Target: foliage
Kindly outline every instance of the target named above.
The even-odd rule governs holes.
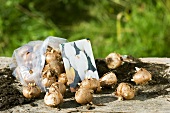
[[[67,38],[70,41],[72,41],[84,38],[90,38],[93,48],[94,56],[103,58],[111,52],[117,52],[121,54],[125,54],[132,55],[136,57],[170,57],[170,51],[167,51],[169,47],[170,39],[170,34],[168,31],[170,27],[170,8],[169,10],[170,2],[167,0],[162,0],[158,1],[154,0],[137,0],[85,0],[48,0],[44,1],[38,0],[31,0],[27,1],[21,0],[0,0],[0,2],[4,4],[0,6],[0,56],[12,56],[13,50],[33,40],[43,40],[50,35]]]
[[[30,8],[31,10],[26,9],[18,3],[23,2],[20,0],[1,0],[1,3],[4,3],[4,5],[1,5],[0,8],[0,13],[2,14],[0,17],[0,30],[1,28],[0,37],[0,55],[7,56],[11,56],[13,52],[13,50],[29,42],[29,41],[36,40],[44,39],[49,35],[60,35],[60,31],[49,19],[49,21],[44,19],[43,15],[42,15],[37,12],[33,10],[35,9]]]

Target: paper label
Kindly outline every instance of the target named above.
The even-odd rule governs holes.
[[[86,78],[84,77],[93,78],[99,79],[99,78],[95,62],[93,54],[91,45],[90,40],[84,39],[76,41],[60,44],[60,49],[62,53],[62,56],[66,73],[68,80],[69,85],[70,83],[70,87],[76,87],[78,83],[85,79]]]

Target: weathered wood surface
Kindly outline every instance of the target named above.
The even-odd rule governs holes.
[[[22,105],[14,106],[11,108],[0,112],[8,113],[9,112],[20,113],[18,112],[25,113],[39,112],[44,113],[49,112],[53,113],[58,112],[128,112],[147,113],[169,113],[170,111],[170,88],[168,84],[164,84],[166,85],[166,89],[164,90],[160,89],[158,93],[154,92],[149,92],[150,91],[154,91],[155,87],[159,86],[159,84],[151,86],[146,86],[150,89],[139,93],[133,100],[117,101],[115,97],[113,97],[111,93],[113,92],[112,89],[106,90],[100,94],[95,94],[94,97],[93,102],[96,103],[101,103],[105,105],[103,106],[97,106],[93,105],[89,107],[90,106],[82,106],[76,103],[74,99],[72,94],[64,98],[65,102],[61,105],[61,109],[48,107],[44,103],[43,98],[40,98],[35,100],[30,103]],[[147,62],[154,63],[165,64],[170,67],[170,58],[141,58],[142,62]],[[11,58],[1,57],[0,58],[0,68],[1,72],[4,68],[8,68],[9,65],[11,61]],[[11,85],[18,87],[18,83],[14,84]],[[169,73],[170,68],[167,68],[168,73]],[[166,93],[162,92],[160,91],[166,91]],[[154,96],[150,96],[150,95],[154,94]],[[169,76],[170,74],[167,74]],[[90,108],[89,110],[87,109]]]

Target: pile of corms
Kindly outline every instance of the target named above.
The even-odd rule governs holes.
[[[118,100],[122,100],[124,99],[128,100],[129,99],[133,99],[135,95],[135,90],[133,86],[134,85],[130,85],[132,84],[121,82],[123,83],[118,84],[118,86],[115,92],[114,93],[115,96],[118,97]],[[135,67],[136,69],[136,73],[134,74],[132,79],[130,80],[136,83],[137,84],[143,85],[148,83],[152,78],[152,76],[146,69],[142,68]],[[123,59],[121,55],[117,53],[110,53],[105,59],[107,66],[110,69],[114,69],[122,65],[123,63]],[[114,77],[115,81],[117,81],[116,77]]]
[[[61,53],[59,49],[55,49],[49,46],[48,45],[45,55],[45,63],[44,67],[42,71],[41,79],[42,84],[46,89],[47,90],[45,95],[44,100],[45,104],[49,106],[53,106],[53,107],[58,105],[62,103],[63,101],[63,97],[66,91],[67,78],[66,75],[64,68],[64,65],[62,59]],[[31,82],[27,84],[29,85],[23,87],[23,95],[27,98],[35,98],[39,97],[42,91],[41,90],[34,82]]]
[[[64,68],[60,50],[56,50],[49,46],[48,46],[46,54],[46,58],[44,67],[42,73],[42,82],[43,84],[48,90],[45,95],[44,100],[45,104],[52,107],[60,105],[63,101],[63,97],[66,91],[66,85],[68,86],[67,82],[68,82],[66,74],[64,70]],[[101,89],[104,88],[110,87],[111,88],[115,87],[118,81],[117,76],[116,74],[112,72],[107,72],[109,73],[105,73],[98,81],[96,78],[85,78],[79,85],[75,93],[75,101],[80,104],[82,105],[86,104],[91,103],[93,98],[93,94],[96,93],[101,92]],[[123,83],[119,83],[117,88],[115,89],[117,90],[112,93],[120,100],[129,99],[133,99],[135,95],[135,91],[134,86],[128,83],[127,83],[121,82]],[[137,84],[142,85],[147,84],[147,82],[151,80],[152,76],[146,69],[136,67],[136,72],[131,79],[131,81],[135,82]],[[123,65],[123,59],[121,55],[117,53],[110,53],[105,59],[106,64],[109,69],[115,69],[122,65]],[[34,98],[38,97],[41,92],[40,89],[35,83],[31,83],[27,85],[29,86],[23,88],[23,95],[27,98]]]
[[[93,93],[98,92],[100,92],[102,88],[106,88],[110,87],[111,88],[115,87],[118,81],[116,74],[112,72],[107,72],[109,73],[106,73],[98,80],[94,78],[87,78],[82,81],[79,85],[79,88],[75,95],[75,100],[79,103],[83,105],[83,104],[87,104],[91,102],[92,102],[93,97]],[[113,92],[113,95],[119,99],[117,100],[122,100],[127,99],[125,100],[133,99],[135,95],[136,90],[135,90],[133,85],[129,83],[121,82],[123,83],[119,83],[116,89],[117,90]],[[146,84],[151,80],[152,76],[146,69],[142,68],[135,67],[136,69],[136,71],[131,80],[137,84],[141,85],[145,85]],[[105,59],[106,64],[109,69],[115,69],[122,65],[124,61],[121,55],[117,53],[110,53]]]

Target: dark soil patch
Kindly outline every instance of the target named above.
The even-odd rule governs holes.
[[[12,76],[12,72],[8,69],[2,69],[4,70],[0,70],[0,111],[10,108],[14,106],[23,104],[31,102],[31,99],[28,99],[24,98],[22,94],[20,93],[18,89],[17,89],[12,85],[15,81],[14,82],[15,78]]]

